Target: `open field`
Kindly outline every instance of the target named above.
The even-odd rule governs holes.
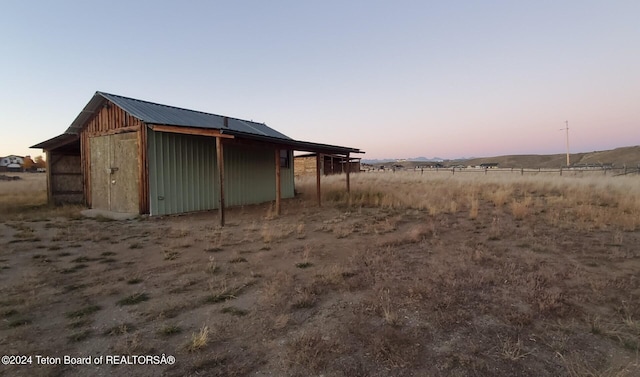
[[[42,185],[24,186],[19,195],[5,185],[25,182],[0,182],[0,346],[3,354],[32,356],[171,355],[177,359],[174,365],[64,365],[0,366],[0,376],[164,375],[263,376],[638,376],[640,370],[640,177],[566,177],[538,175],[419,175],[411,173],[379,174],[353,174],[351,195],[345,195],[344,176],[323,177],[323,208],[315,206],[315,179],[297,181],[298,197],[283,201],[282,215],[276,218],[270,204],[229,209],[226,228],[217,227],[217,212],[124,221],[79,218],[77,206],[53,210],[43,205]]]
[[[498,163],[501,168],[550,169],[559,169],[566,165],[566,154],[559,154],[533,155],[512,155],[480,157],[467,159],[453,160],[447,160],[442,163],[446,166],[454,166],[458,165],[469,166],[475,166],[485,163]],[[613,164],[612,166],[617,169],[622,169],[626,166],[630,170],[637,170],[640,164],[640,146],[634,146],[622,147],[609,150],[570,154],[570,161],[572,165],[592,165]],[[408,169],[412,169],[416,166],[423,166],[429,164],[425,161],[403,161],[397,163]],[[389,167],[395,163],[389,162],[384,163],[374,163],[375,167],[382,165]]]

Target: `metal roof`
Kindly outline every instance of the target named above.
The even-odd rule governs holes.
[[[227,129],[233,131],[283,139],[290,139],[289,137],[267,126],[266,124],[197,111],[140,100],[98,91],[93,97],[65,133],[78,133],[91,116],[102,107],[107,99],[131,115],[148,124],[166,125],[212,129]],[[225,117],[227,120],[225,128]]]
[[[57,148],[60,142],[71,142],[75,140],[67,135],[78,135],[87,122],[109,101],[143,122],[150,125],[166,125],[220,130],[220,132],[238,137],[280,144],[294,149],[324,153],[365,153],[359,149],[353,148],[295,140],[261,123],[197,111],[145,101],[97,91],[89,102],[76,118],[64,134],[36,145],[31,148],[42,148],[46,149]]]
[[[366,153],[356,148],[317,143],[290,139],[280,139],[264,136],[228,130],[221,130],[221,133],[231,135],[242,138],[274,143],[296,150],[316,152],[326,154]]]

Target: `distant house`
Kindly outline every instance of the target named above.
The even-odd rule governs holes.
[[[499,163],[481,163],[480,166],[480,168],[485,169],[494,169],[498,167]]]
[[[219,208],[222,225],[224,223],[224,207],[274,201],[279,212],[280,199],[294,197],[293,150],[341,156],[348,161],[351,153],[362,153],[360,149],[295,140],[261,123],[175,107],[97,91],[64,134],[31,147],[44,149],[47,155],[48,196],[51,202],[80,202],[92,208],[116,212],[162,215]],[[320,187],[318,182],[318,202],[320,199]]]
[[[13,155],[0,158],[0,172],[22,172],[24,164],[24,157]]]
[[[347,159],[345,156],[329,154],[322,154],[320,157],[320,173],[323,175],[328,175],[345,173],[348,168],[350,173],[360,172],[361,167],[360,158],[351,157]],[[316,153],[308,153],[294,156],[294,175],[298,177],[306,175],[316,175],[318,157]]]

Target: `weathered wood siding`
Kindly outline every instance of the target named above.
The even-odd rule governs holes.
[[[316,156],[302,156],[298,157],[294,157],[294,173],[296,177],[308,175],[315,175],[316,171]]]
[[[48,166],[47,170],[48,178],[48,190],[49,202],[56,204],[82,204],[84,201],[83,188],[83,180],[80,161],[82,157],[78,154],[72,154],[58,153],[54,151],[47,155]]]
[[[139,192],[138,187],[139,183],[138,164],[138,139],[135,131],[118,134],[89,137],[91,153],[91,190],[93,197],[92,208],[125,213],[139,213]]]
[[[297,177],[307,175],[316,175],[316,155],[312,156],[302,156],[294,158],[294,162],[295,176]],[[322,164],[321,165],[321,175],[328,175],[344,173],[346,167],[344,163],[342,163],[343,158],[336,156],[324,155]],[[349,163],[351,173],[355,173],[360,171],[360,163],[358,159]]]
[[[148,195],[148,174],[147,157],[145,152],[147,140],[147,131],[143,122],[127,113],[113,103],[106,101],[105,105],[88,121],[81,131],[80,136],[80,140],[82,153],[81,166],[84,179],[83,186],[87,205],[92,207],[94,197],[91,189],[92,185],[91,180],[91,145],[90,138],[108,135],[112,135],[134,131],[138,146],[136,160],[137,187],[135,187],[137,194],[131,193],[125,194],[129,197],[138,197],[138,213],[148,213],[149,208]]]

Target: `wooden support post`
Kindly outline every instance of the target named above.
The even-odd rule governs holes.
[[[322,155],[319,153],[317,153],[316,158],[316,174],[317,194],[317,199],[318,205],[320,208],[321,204],[321,163]]]
[[[346,179],[347,193],[350,193],[350,155],[351,154],[347,153],[346,158],[345,168],[346,174]]]
[[[224,186],[224,156],[223,149],[222,138],[216,136],[216,146],[217,160],[217,164],[219,175],[219,204],[220,226],[224,228],[225,222],[225,209]]]
[[[275,202],[276,208],[276,215],[280,217],[281,211],[281,169],[280,156],[281,150],[277,148],[275,150],[275,169],[276,191],[276,198]]]
[[[52,181],[51,183],[52,176],[51,172],[53,164],[52,165],[51,154],[49,150],[45,150],[46,165],[46,170],[47,192],[47,203],[50,205],[55,204],[53,203],[52,186]]]

